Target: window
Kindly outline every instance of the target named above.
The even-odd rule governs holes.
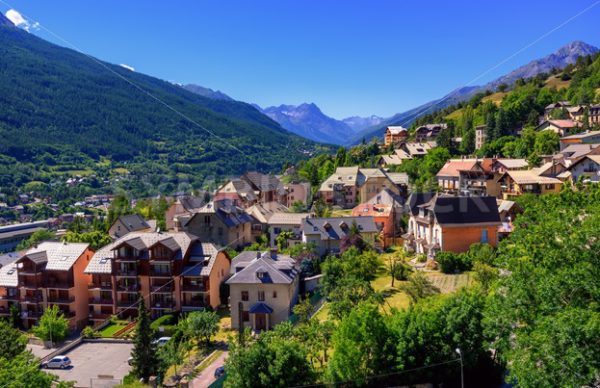
[[[249,295],[248,291],[242,291],[241,293],[241,297],[242,301],[248,301],[249,299]]]
[[[250,318],[249,320],[249,312],[247,311],[243,311],[242,314],[242,318],[243,322],[249,322]]]
[[[482,231],[481,238],[481,243],[487,243],[488,241],[488,231],[487,229],[483,229]]]
[[[264,301],[265,299],[265,292],[263,291],[258,291],[258,301]]]
[[[277,298],[277,292],[275,291],[273,291],[273,298]]]
[[[210,225],[211,221],[211,220],[210,216],[206,215],[205,217],[204,215],[204,222],[206,225]]]

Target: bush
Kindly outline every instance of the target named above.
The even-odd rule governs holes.
[[[99,337],[99,333],[89,326],[87,326],[82,330],[81,334],[83,338],[95,338]]]
[[[177,323],[177,319],[175,315],[171,314],[166,314],[154,320],[150,325],[152,329],[156,331],[162,326],[166,326],[173,325]]]
[[[436,253],[436,260],[438,263],[442,272],[448,274],[457,273],[470,270],[472,267],[472,262],[471,258],[468,254],[462,253],[457,253],[445,251]]]

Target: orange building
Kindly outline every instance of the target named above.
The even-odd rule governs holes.
[[[391,205],[375,204],[364,203],[357,206],[352,210],[352,216],[358,217],[365,216],[369,216],[373,217],[374,221],[382,235],[386,238],[393,237],[395,234],[394,211]]]
[[[409,199],[409,203],[414,205],[414,209],[411,209],[408,231],[404,236],[406,250],[433,257],[437,251],[466,252],[472,244],[480,242],[496,246],[498,239],[498,228],[502,226],[495,197],[470,197],[442,196],[436,195],[430,200],[420,204]]]
[[[184,232],[133,232],[102,248],[96,253],[85,271],[90,275],[89,292],[90,307],[89,312],[90,320],[99,323],[114,314],[124,317],[134,316],[137,312],[137,303],[142,295],[154,318],[167,312],[199,310],[208,307],[216,308],[221,304],[219,286],[229,273],[230,260],[224,251],[218,250],[213,244],[200,242],[198,237]]]
[[[84,271],[94,252],[84,243],[45,242],[29,250],[17,260],[17,285],[19,289],[19,301],[21,305],[21,316],[25,327],[31,327],[38,321],[45,309],[53,305],[58,306],[68,320],[71,329],[82,328],[88,323],[88,308],[87,287],[90,278]]]
[[[401,126],[388,126],[385,131],[384,142],[385,146],[393,145],[395,147],[399,146],[400,144],[408,138],[408,130]]]

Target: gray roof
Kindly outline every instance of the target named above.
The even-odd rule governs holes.
[[[276,190],[282,185],[278,178],[272,175],[263,174],[258,172],[247,172],[240,178],[247,182],[257,190],[264,191],[271,191]]]
[[[338,240],[346,236],[350,231],[350,229],[354,223],[356,223],[360,231],[366,233],[377,233],[378,229],[374,221],[373,217],[369,216],[363,217],[345,217],[323,218],[308,218],[303,221],[301,228],[305,235],[320,235],[321,240]]]
[[[122,222],[129,232],[132,232],[151,228],[150,226],[143,217],[137,214],[127,215],[121,216],[117,219]]]
[[[376,204],[389,205],[395,207],[403,207],[404,201],[402,197],[394,193],[387,188],[382,189],[377,195],[373,196],[370,200],[365,203],[370,204]]]
[[[302,220],[310,216],[310,213],[292,213],[276,212],[278,213],[273,213],[268,222],[269,225],[301,225]]]
[[[202,207],[205,203],[203,198],[192,196],[181,196],[177,198],[177,200],[185,210],[189,212],[193,212],[198,209]]]
[[[291,284],[299,274],[295,266],[295,261],[290,256],[284,255],[273,255],[269,252],[247,251],[241,253],[232,260],[230,272],[233,274],[225,283],[230,284]]]
[[[20,259],[27,258],[37,263],[46,263],[46,270],[68,271],[77,260],[87,249],[90,244],[84,243],[74,243],[52,242],[43,242],[36,247],[28,250]]]
[[[176,255],[176,259],[180,259],[185,256],[193,242],[197,241],[197,237],[185,232],[132,232],[120,238],[96,251],[84,272],[87,273],[112,273],[111,260],[114,256],[114,250],[124,244],[132,246],[139,250],[146,250],[159,242],[174,251],[177,251]],[[148,258],[147,254],[143,254],[141,258]],[[213,247],[205,247],[212,252]]]
[[[13,263],[19,258],[19,254],[16,252],[11,252],[4,254],[0,255],[0,268]]]
[[[230,200],[222,200],[220,201],[213,201],[208,203],[204,206],[188,220],[188,224],[194,217],[204,214],[214,214],[229,228],[247,223],[251,223],[253,219],[250,215],[245,212],[244,209],[234,205]]]
[[[16,261],[11,263],[3,266],[0,270],[0,287],[17,287],[18,283],[18,279],[17,266]]]

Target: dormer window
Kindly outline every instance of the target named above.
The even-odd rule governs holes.
[[[262,271],[257,271],[256,274],[257,278],[262,280],[262,279],[266,278],[267,275],[266,272]]]

